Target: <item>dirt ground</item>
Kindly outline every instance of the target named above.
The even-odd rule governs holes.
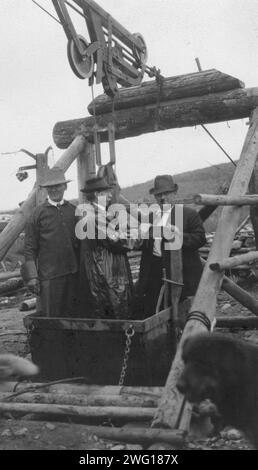
[[[105,450],[109,449],[116,450],[137,450],[146,449],[142,443],[136,445],[104,440],[93,434],[87,424],[77,424],[69,420],[65,422],[49,421],[45,418],[41,421],[35,420],[35,416],[28,415],[18,418],[5,413],[0,417],[0,450],[15,450],[19,449],[30,450],[60,449],[93,450],[98,449]],[[19,311],[19,304],[27,294],[23,291],[19,296],[11,299],[7,297],[5,302],[1,296],[0,301],[0,353],[13,353],[25,357],[30,357],[28,348],[26,331],[23,325],[23,318],[29,313]],[[190,437],[185,447],[190,450],[201,449],[209,450],[218,449],[228,450],[239,449],[251,449],[250,445],[246,442],[238,431],[229,428],[216,435],[212,435],[208,438],[199,439]],[[240,305],[226,293],[220,292],[218,299],[217,315],[252,315],[249,311]],[[258,343],[258,330],[242,330],[230,331],[246,340]],[[258,299],[258,281],[252,282],[243,281],[242,286]]]

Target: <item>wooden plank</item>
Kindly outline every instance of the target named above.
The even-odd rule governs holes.
[[[217,296],[223,280],[223,274],[219,272],[214,272],[209,269],[209,264],[218,259],[222,259],[229,255],[235,232],[239,224],[239,220],[242,208],[234,206],[226,206],[222,210],[214,240],[209,255],[208,261],[205,266],[203,272],[198,289],[190,313],[195,311],[204,313],[212,323],[215,317]],[[178,391],[176,387],[177,382],[183,368],[182,354],[182,346],[186,337],[208,330],[204,324],[196,320],[191,320],[186,323],[166,384],[153,424],[158,425],[168,426],[172,428],[180,427],[180,422],[184,421],[184,427],[189,427],[190,421],[190,405],[184,402],[184,398]],[[244,144],[239,161],[234,174],[229,190],[228,194],[233,197],[240,196],[246,193],[255,162],[258,151],[258,108],[256,108],[251,119],[249,129]]]
[[[251,251],[251,252],[232,257],[229,257],[209,264],[210,269],[213,271],[219,271],[219,272],[223,271],[227,269],[231,269],[234,267],[239,266],[244,263],[247,263],[252,262],[258,259],[258,251]]]
[[[36,204],[36,193],[37,189],[35,187],[31,192],[26,200],[22,205],[17,211],[8,224],[0,234],[0,262],[4,257],[9,249],[22,231],[24,230],[26,222]],[[83,135],[78,135],[71,143],[71,144],[63,154],[57,161],[53,167],[61,167],[65,172],[83,149],[86,141]]]
[[[211,69],[205,71],[163,78],[161,83],[161,87],[159,87],[156,80],[147,81],[138,86],[126,88],[120,88],[114,104],[116,110],[127,109],[131,107],[142,106],[149,104],[166,101],[214,93],[236,89],[244,87],[244,84],[238,79],[215,69]],[[94,107],[97,115],[112,112],[113,100],[105,94],[96,97],[88,106],[88,111],[92,116],[94,113]]]
[[[174,128],[178,128],[238,119],[249,117],[254,108],[258,106],[258,88],[249,88],[230,91],[168,101],[160,103],[159,107],[155,104],[130,108],[125,110],[118,110],[113,113],[107,113],[96,117],[98,127],[104,131],[101,134],[101,142],[108,142],[108,122],[114,122],[116,131],[116,140],[130,137],[134,137],[147,133]],[[62,149],[67,148],[73,140],[76,135],[81,134],[85,136],[88,140],[93,141],[93,130],[95,123],[94,116],[84,118],[65,121],[56,123],[53,130],[53,138],[56,145]]]
[[[222,206],[233,205],[243,206],[244,205],[258,205],[258,195],[256,194],[240,196],[234,196],[234,197],[226,195],[220,195],[202,194],[198,194],[194,196],[194,203],[198,205]]]
[[[89,331],[119,331],[123,332],[132,325],[136,333],[146,333],[168,321],[171,316],[171,310],[168,308],[150,317],[143,320],[117,320],[77,318],[52,318],[29,315],[24,318],[24,325],[29,328],[32,324],[34,328],[42,329],[58,329]]]

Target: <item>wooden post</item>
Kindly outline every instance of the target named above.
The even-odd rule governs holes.
[[[205,266],[199,286],[190,313],[196,311],[201,312],[207,316],[212,324],[215,317],[217,295],[220,289],[223,278],[223,273],[218,272],[214,272],[209,269],[209,264],[218,259],[222,259],[229,255],[235,232],[238,226],[241,208],[233,206],[227,206],[223,208],[218,224],[217,229],[207,262]],[[153,425],[159,424],[173,428],[189,428],[191,413],[191,406],[185,402],[184,398],[178,391],[176,387],[177,382],[183,368],[183,363],[181,355],[183,343],[186,337],[208,330],[203,324],[196,320],[191,320],[187,322],[176,353],[157,412],[154,419]],[[236,170],[229,189],[228,195],[234,197],[243,195],[247,190],[249,182],[253,169],[258,151],[258,108],[256,108],[250,121],[250,125]]]
[[[25,227],[26,221],[36,204],[36,188],[33,189],[26,200],[19,209],[8,224],[0,234],[0,262],[3,258],[16,239]],[[56,163],[53,167],[59,167],[66,171],[77,157],[79,153],[83,150],[86,140],[84,136],[78,135]]]
[[[258,250],[258,203],[257,205],[251,206],[250,207],[250,216],[254,231],[255,237],[256,250]],[[250,193],[253,194],[258,193],[258,159],[257,157],[255,164],[254,170],[252,176],[250,180],[249,189]]]
[[[94,144],[87,142],[85,148],[79,155],[77,159],[77,164],[78,186],[78,195],[79,203],[83,203],[86,201],[86,197],[85,193],[81,192],[81,190],[85,185],[85,181],[95,176],[96,176],[95,148]]]
[[[43,153],[41,154],[36,154],[36,183],[37,187],[36,200],[36,205],[38,205],[43,202],[44,202],[47,196],[47,192],[45,188],[40,187],[40,185],[44,180],[45,175],[46,171],[48,168],[48,154]]]
[[[183,274],[182,257],[182,253],[181,249],[177,250],[170,250],[170,261],[171,281],[179,284],[180,285],[172,284],[169,286],[173,320],[176,323],[178,320],[178,306],[182,290],[183,282]]]

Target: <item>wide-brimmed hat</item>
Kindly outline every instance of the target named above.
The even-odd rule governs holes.
[[[160,193],[169,192],[176,192],[178,188],[178,186],[174,181],[171,175],[159,175],[155,178],[154,183],[154,187],[149,190],[149,193],[152,194],[156,195]]]
[[[49,169],[47,170],[45,175],[44,180],[40,185],[42,187],[47,187],[56,185],[70,182],[72,180],[66,180],[65,178],[65,174],[63,170],[61,168],[55,167],[56,168]]]
[[[94,177],[96,178],[92,178],[86,181],[85,186],[82,190],[81,188],[81,192],[87,193],[91,192],[100,191],[109,190],[113,188],[113,186],[109,185],[107,181],[104,177]]]

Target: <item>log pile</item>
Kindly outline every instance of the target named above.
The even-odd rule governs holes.
[[[31,386],[20,384],[18,392],[12,393],[15,384],[10,382],[5,384],[5,392],[0,394],[0,414],[6,413],[19,417],[32,413],[35,419],[50,419],[58,421],[65,416],[76,422],[82,422],[90,425],[88,429],[94,434],[102,438],[116,441],[148,445],[158,442],[162,442],[182,447],[186,433],[176,430],[152,429],[150,425],[162,391],[162,387],[138,387],[98,386],[66,384],[57,384],[53,385],[43,384],[35,384]],[[116,424],[111,427],[98,425],[107,419]],[[134,423],[130,428],[122,426],[130,421]]]
[[[241,81],[213,69],[201,72],[163,79],[159,85],[154,81],[144,83],[139,86],[120,90],[118,96],[114,102],[114,110],[109,98],[104,95],[99,96],[89,105],[88,109],[91,114],[96,110],[96,117],[91,115],[81,119],[74,119],[56,123],[53,130],[53,138],[56,145],[62,149],[67,148],[71,143],[76,135],[82,134],[89,142],[93,142],[93,131],[97,123],[100,134],[101,142],[108,142],[108,124],[111,122],[115,124],[115,136],[116,140],[140,135],[156,131],[231,120],[249,117],[251,113],[258,104],[258,88],[245,89]]]

